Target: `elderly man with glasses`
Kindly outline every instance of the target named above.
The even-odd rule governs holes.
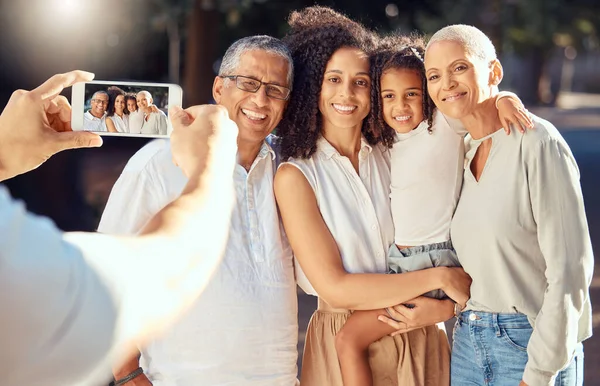
[[[219,73],[213,83],[213,97],[218,104],[224,106],[239,129],[237,144],[237,164],[231,179],[236,191],[236,202],[230,222],[229,237],[223,261],[200,298],[185,317],[161,338],[141,348],[141,359],[135,358],[114,373],[117,385],[120,380],[135,379],[127,384],[192,386],[230,385],[291,386],[297,383],[297,303],[292,254],[281,227],[273,191],[273,180],[278,162],[269,135],[282,118],[292,86],[293,74],[292,58],[287,48],[280,40],[267,36],[251,36],[235,42],[224,55]],[[113,189],[98,230],[106,233],[131,234],[138,232],[149,218],[179,195],[187,179],[173,163],[167,140],[153,141],[132,157]],[[144,275],[143,265],[130,275]]]
[[[84,131],[101,132],[107,132],[106,121],[106,111],[108,106],[109,96],[105,91],[99,91],[94,93],[91,100],[91,109],[84,114],[84,120],[83,129]]]

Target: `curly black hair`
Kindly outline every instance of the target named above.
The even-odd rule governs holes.
[[[122,89],[117,86],[111,86],[107,88],[107,93],[109,97],[108,107],[107,112],[107,116],[113,116],[115,113],[115,109],[114,104],[116,100],[117,96],[121,95],[125,97],[125,93]],[[129,113],[126,107],[124,110],[124,114],[128,114]]]
[[[369,128],[379,128],[385,144],[390,148],[392,143],[389,139],[394,137],[395,132],[384,120],[382,107],[383,103],[381,92],[381,78],[384,72],[391,69],[406,69],[415,70],[419,75],[422,80],[423,98],[423,115],[427,121],[428,125],[428,131],[431,133],[433,122],[433,114],[435,110],[435,106],[427,91],[427,82],[423,60],[424,56],[425,47],[423,39],[416,35],[411,36],[390,36],[380,39],[378,46],[370,56],[370,75],[372,80],[371,99],[371,110],[366,119]]]
[[[126,105],[129,100],[133,100],[135,102],[136,110],[138,107],[137,103],[136,94],[134,93],[126,93],[125,96],[125,101]],[[128,111],[128,108],[125,109]]]
[[[369,54],[376,42],[375,35],[360,24],[329,8],[316,6],[292,12],[288,19],[290,31],[283,39],[290,49],[295,66],[294,85],[289,103],[277,131],[280,137],[281,155],[285,161],[291,157],[300,158],[309,158],[316,150],[317,141],[322,131],[322,119],[319,109],[319,99],[326,66],[332,55],[340,48],[349,47],[357,48]],[[369,144],[377,144],[380,140],[379,133],[369,129],[364,121],[362,131]]]

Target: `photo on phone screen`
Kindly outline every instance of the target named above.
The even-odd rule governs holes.
[[[128,82],[110,82],[101,81],[97,82],[74,84],[72,106],[73,111],[72,124],[73,130],[89,131],[105,135],[115,135],[153,137],[169,137],[171,130],[171,126],[168,117],[168,110],[170,103],[181,105],[181,90],[178,85],[162,84],[140,84]]]

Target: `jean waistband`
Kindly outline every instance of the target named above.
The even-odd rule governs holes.
[[[518,328],[530,328],[532,327],[526,315],[521,313],[493,313],[469,310],[461,313],[458,318],[460,322],[478,326],[491,327]]]
[[[445,241],[443,242],[435,243],[424,245],[415,246],[399,250],[402,255],[407,256],[424,253],[429,252],[435,250],[444,250],[446,249],[453,250],[453,246],[451,241]],[[391,246],[396,247],[395,244]]]

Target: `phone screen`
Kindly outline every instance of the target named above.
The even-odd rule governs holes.
[[[168,119],[169,102],[173,100],[169,94],[174,90],[174,85],[165,84],[143,85],[123,82],[111,84],[107,82],[100,83],[84,83],[79,87],[83,87],[82,100],[78,103],[73,102],[73,109],[81,109],[73,116],[81,117],[77,123],[72,125],[74,130],[90,131],[101,134],[152,137],[166,137],[170,135],[171,128]],[[179,91],[180,87],[176,86],[175,92]],[[179,105],[181,97],[179,94]]]

